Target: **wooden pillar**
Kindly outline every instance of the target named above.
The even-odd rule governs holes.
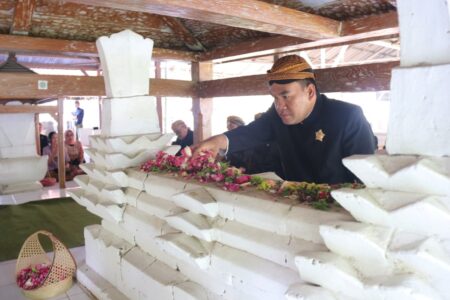
[[[37,113],[34,114],[35,132],[36,150],[38,155],[42,155],[41,151],[40,138],[39,121],[39,114]]]
[[[64,109],[63,102],[64,98],[60,97],[59,97],[57,102],[58,106],[58,170],[59,184],[60,188],[65,188],[65,165],[64,144],[64,134],[63,117],[63,113]]]
[[[157,96],[156,98],[157,108],[157,112],[159,120],[159,124],[161,132],[163,132],[163,121],[162,102],[162,98],[161,96]],[[155,61],[155,77],[156,79],[160,79],[161,77],[161,68],[160,61]]]
[[[194,144],[206,139],[211,136],[211,125],[212,103],[212,98],[203,98],[194,97],[192,100],[192,108],[194,120]],[[192,77],[192,81],[196,83],[200,81],[211,80],[213,79],[213,66],[212,62],[192,62],[191,69]]]

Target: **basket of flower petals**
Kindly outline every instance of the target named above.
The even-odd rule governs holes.
[[[26,239],[19,254],[16,265],[16,282],[26,297],[33,299],[47,299],[58,295],[67,291],[72,285],[73,276],[76,270],[76,262],[67,247],[51,233],[46,231],[37,231]],[[44,250],[39,237],[40,235],[46,237],[50,240],[53,250],[53,256],[51,260]]]

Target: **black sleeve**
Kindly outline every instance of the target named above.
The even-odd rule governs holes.
[[[248,124],[248,125],[239,127],[230,131],[223,133],[229,138],[229,144],[228,153],[232,153],[253,148],[261,144],[269,142],[274,139],[273,127],[272,126],[273,111],[269,110],[260,118]]]
[[[187,134],[186,141],[186,145],[189,146],[193,145],[194,141],[194,135],[193,131],[189,129],[188,136]]]
[[[360,107],[356,107],[349,116],[349,121],[346,126],[343,138],[343,151],[344,157],[346,157],[357,154],[373,154],[375,149],[374,139],[374,135],[371,128],[362,111]]]

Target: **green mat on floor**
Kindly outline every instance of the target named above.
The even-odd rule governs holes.
[[[97,216],[90,213],[71,198],[58,198],[60,199],[44,200],[18,205],[0,206],[0,261],[16,259],[18,255],[23,243],[28,236],[39,230],[46,230],[51,232],[69,248],[76,247],[84,245],[84,239],[83,230],[85,226],[92,224],[100,224],[101,219]],[[43,238],[44,248],[46,251],[50,243],[47,238]]]

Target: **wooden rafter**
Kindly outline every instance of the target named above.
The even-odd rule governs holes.
[[[350,66],[324,69],[319,69],[315,71],[320,92],[326,93],[331,92],[353,92],[372,91],[389,90],[390,86],[391,69],[399,65],[398,61],[392,62]],[[247,76],[217,80],[203,81],[198,83],[196,90],[199,97],[207,98],[210,97],[226,97],[256,95],[268,95],[268,89],[266,75],[256,75],[252,76]]]
[[[196,38],[193,35],[178,19],[173,17],[167,16],[162,16],[161,18],[174,33],[174,34],[178,36],[190,50],[197,51],[206,51],[206,50],[202,43]]]
[[[392,43],[385,41],[372,41],[371,44],[379,46],[386,48],[395,50],[399,51],[400,50],[400,46],[401,45]]]
[[[332,67],[336,67],[343,61],[344,61],[345,54],[349,46],[350,45],[345,45],[340,48],[339,52],[334,61]]]
[[[183,18],[241,28],[284,35],[314,40],[339,36],[340,22],[331,19],[268,3],[262,1],[252,0],[241,1],[239,0],[193,0],[189,1],[171,0],[70,0],[67,1],[71,2],[88,5],[107,7],[116,9],[129,10]]]
[[[212,50],[199,55],[199,61],[205,61],[212,60],[215,62],[222,62],[239,60],[284,53],[293,52],[354,44],[363,42],[374,41],[398,37],[399,33],[398,22],[398,15],[394,12],[356,19],[351,21],[342,22],[342,36],[314,41],[304,41],[289,37],[280,36],[261,39],[255,42],[244,42]]]
[[[26,36],[2,35],[0,33],[0,51],[30,53],[44,53],[48,54],[52,53],[61,54],[72,56],[93,57],[98,57],[98,52],[94,42],[90,42],[66,40],[30,37]],[[195,54],[191,52],[187,52],[167,49],[153,48],[152,57],[155,60],[160,60],[169,59],[185,61],[196,61]]]
[[[17,73],[0,73],[0,86],[8,88],[0,88],[0,99],[32,99],[55,98],[62,96],[94,96],[105,95],[105,90],[103,77],[69,76],[41,75]],[[150,82],[150,95],[155,96],[192,97],[194,88],[192,82],[188,81],[161,79],[152,79]],[[47,81],[48,89],[38,89],[38,80]]]
[[[325,48],[321,48],[320,51],[320,68],[324,69],[326,66],[327,53]]]
[[[28,35],[31,28],[31,22],[32,16],[36,6],[36,0],[16,0],[16,4],[14,10],[13,21],[10,29],[10,33],[13,34]]]
[[[398,28],[398,17],[397,12],[394,11],[383,14],[366,17],[358,18],[353,20],[342,22],[342,36],[349,36],[353,35],[364,34],[368,32],[375,32],[380,30],[382,31],[388,28]]]
[[[47,106],[25,105],[0,105],[0,113],[37,113],[35,114],[44,113],[48,113],[53,114],[58,112],[58,110],[57,106]]]
[[[94,71],[98,70],[99,64],[77,64],[79,63],[73,64],[65,64],[43,63],[35,63],[21,62],[20,64],[28,68],[37,69],[45,69],[66,70],[79,70],[90,71]]]
[[[316,68],[315,64],[313,63],[308,54],[306,51],[300,51],[300,56],[302,56],[308,63],[313,69]]]

